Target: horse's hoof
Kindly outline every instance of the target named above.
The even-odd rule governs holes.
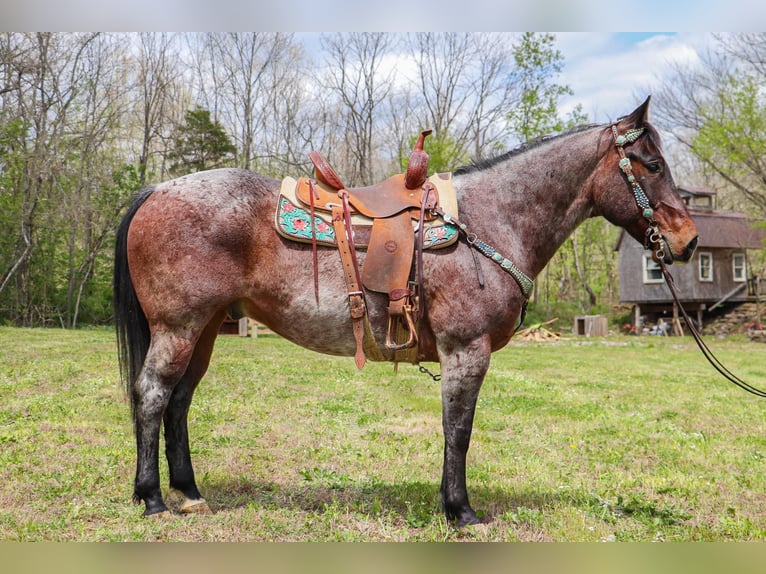
[[[212,515],[213,513],[206,501],[203,499],[191,500],[186,498],[180,510],[182,514]]]

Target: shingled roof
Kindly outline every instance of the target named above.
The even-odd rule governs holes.
[[[699,238],[698,248],[705,248],[759,249],[766,246],[762,241],[766,238],[766,227],[758,226],[751,220],[741,213],[709,211],[692,211],[691,215],[697,225]]]
[[[766,226],[761,225],[742,214],[734,212],[702,211],[691,210],[690,214],[697,225],[699,238],[698,248],[760,249],[766,247]],[[622,229],[615,244],[614,250],[619,251],[622,240],[627,234]]]

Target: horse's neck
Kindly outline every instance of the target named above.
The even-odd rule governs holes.
[[[577,226],[590,216],[593,207],[587,187],[588,180],[599,159],[595,154],[596,142],[592,133],[573,134],[558,141],[541,144],[526,152],[513,156],[491,168],[456,177],[455,183],[461,196],[461,218],[470,222],[470,229],[533,277],[539,273]]]

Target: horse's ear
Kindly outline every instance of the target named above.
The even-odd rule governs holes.
[[[651,96],[648,96],[645,101],[634,110],[630,115],[625,118],[628,123],[634,128],[641,128],[648,120],[648,113]]]

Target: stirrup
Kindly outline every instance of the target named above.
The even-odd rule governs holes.
[[[417,330],[412,315],[412,305],[405,305],[401,316],[389,315],[388,327],[385,346],[388,350],[395,351],[410,348],[418,344]],[[406,326],[409,334],[407,341],[403,343],[396,343],[394,338],[396,325],[395,322],[397,318],[403,316],[406,322]]]

